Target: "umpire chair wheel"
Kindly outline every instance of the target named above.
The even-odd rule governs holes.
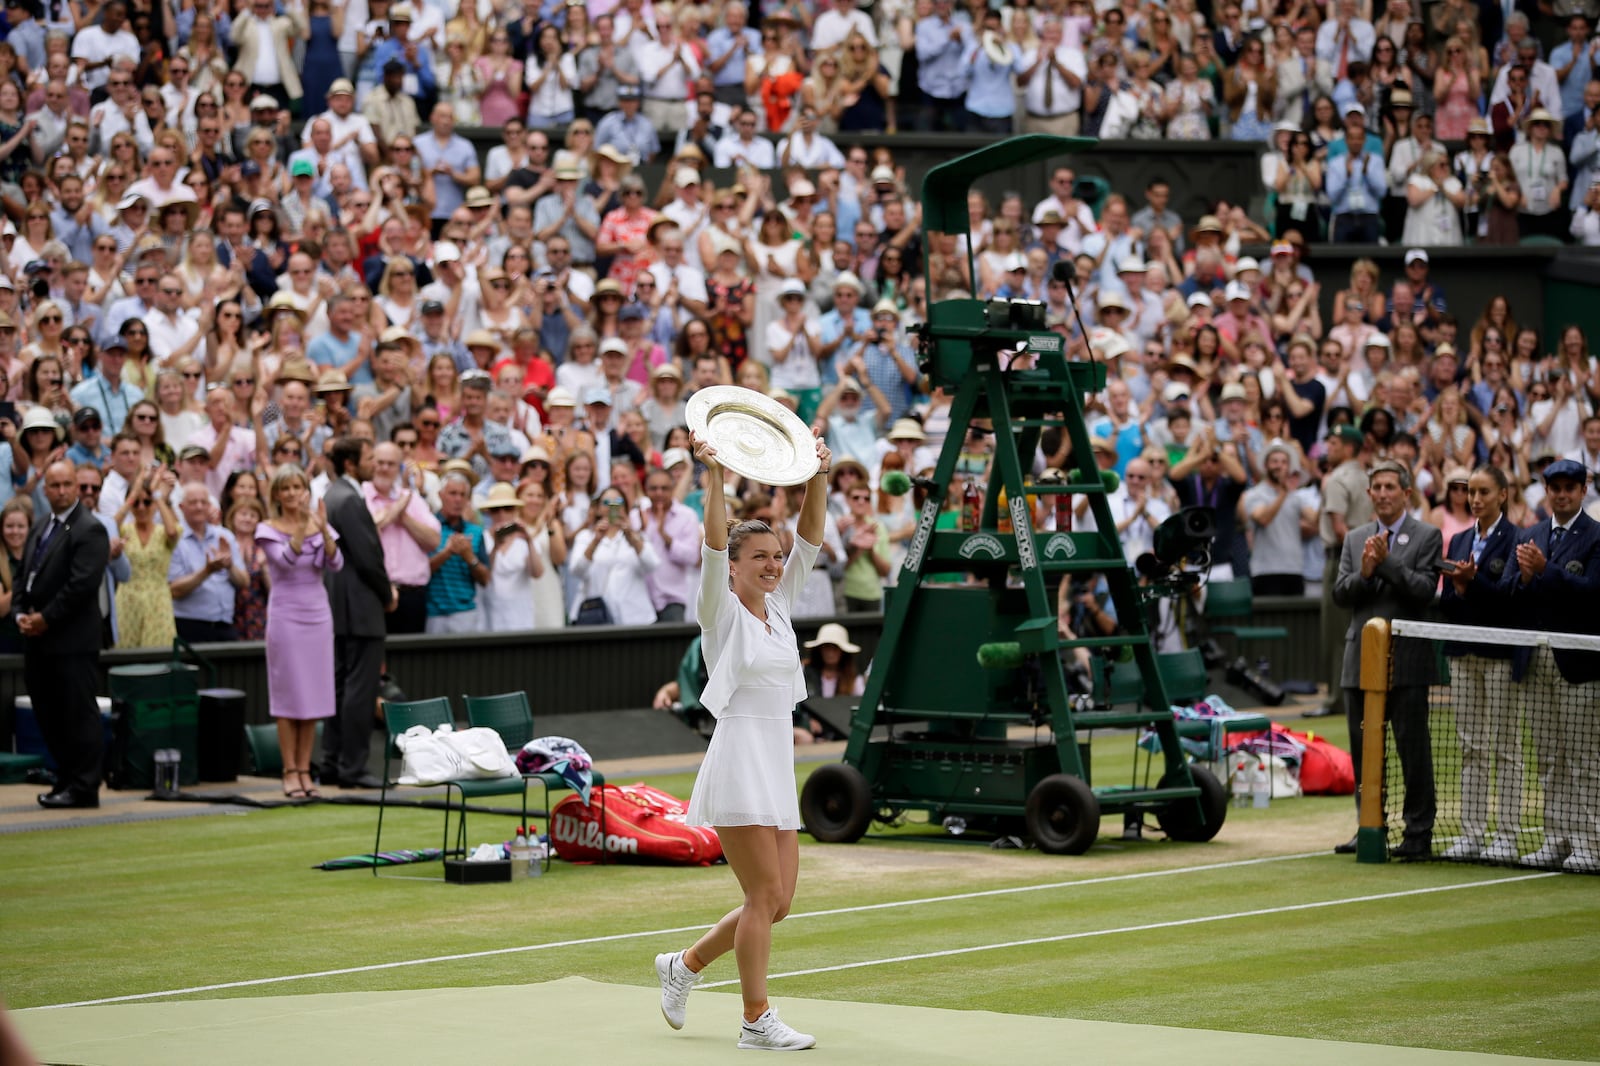
[[[1170,839],[1185,842],[1206,842],[1215,837],[1225,821],[1228,809],[1228,794],[1216,777],[1206,768],[1190,765],[1189,773],[1200,792],[1198,799],[1176,799],[1157,812],[1157,822]],[[1170,773],[1161,778],[1158,788],[1182,787],[1181,775]]]
[[[1080,855],[1090,848],[1098,835],[1101,817],[1100,805],[1091,788],[1080,777],[1064,774],[1045,776],[1029,793],[1025,807],[1025,821],[1028,833],[1043,853]]]
[[[874,809],[870,786],[862,773],[852,765],[840,763],[821,766],[809,776],[801,793],[800,804],[802,819],[807,830],[817,841],[831,843],[852,843],[860,839],[871,823]]]

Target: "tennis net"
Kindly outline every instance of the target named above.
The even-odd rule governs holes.
[[[1600,874],[1600,680],[1581,682],[1575,679],[1600,676],[1600,636],[1466,626],[1397,619],[1390,624],[1384,738],[1382,825],[1388,850],[1406,857],[1522,866]],[[1425,701],[1414,685],[1407,693],[1404,677],[1433,656],[1439,683],[1429,687]]]

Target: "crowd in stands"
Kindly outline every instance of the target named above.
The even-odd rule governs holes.
[[[703,486],[683,421],[687,396],[711,384],[737,384],[775,397],[825,434],[835,457],[828,531],[800,616],[879,609],[922,500],[878,492],[885,471],[928,472],[950,432],[949,396],[926,385],[911,332],[933,301],[970,296],[1038,300],[1076,358],[1104,358],[1113,372],[1090,417],[1097,461],[1123,475],[1112,508],[1131,560],[1171,508],[1197,502],[1219,510],[1218,563],[1270,593],[1301,594],[1323,577],[1323,477],[1349,457],[1398,459],[1417,474],[1411,509],[1450,532],[1465,526],[1464,471],[1490,461],[1517,486],[1509,518],[1525,525],[1539,512],[1540,464],[1564,455],[1600,470],[1600,366],[1578,325],[1547,338],[1503,298],[1461,307],[1430,276],[1429,247],[1537,239],[1600,244],[1600,54],[1587,3],[1556,4],[1557,15],[1454,0],[1314,3],[962,3],[934,0],[727,3],[247,0],[214,5],[8,0],[0,61],[0,464],[0,606],[5,606],[52,459],[73,460],[85,502],[111,523],[131,574],[103,604],[118,645],[261,637],[265,620],[264,483],[288,463],[304,467],[320,500],[333,441],[351,435],[376,444],[367,498],[399,598],[391,632],[471,632],[692,618]],[[926,232],[891,134],[911,130],[1262,141],[1262,201],[1181,217],[1165,179],[1100,196],[1059,166],[1043,199],[972,194],[966,233]],[[1410,248],[1389,277],[1363,259],[1329,305],[1306,262],[1318,242],[1384,240]],[[795,526],[794,493],[735,483],[741,513]],[[968,437],[947,506],[987,471],[990,440]],[[1068,441],[1053,434],[1035,475],[1070,461]],[[482,126],[501,140],[484,154],[459,129]],[[1053,268],[1072,264],[1076,307]],[[0,645],[19,641],[8,615]]]

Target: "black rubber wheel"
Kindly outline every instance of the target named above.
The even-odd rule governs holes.
[[[822,765],[810,775],[801,793],[800,806],[803,821],[808,832],[818,841],[830,843],[853,843],[861,838],[871,823],[874,809],[870,786],[859,770],[847,763]]]
[[[1028,833],[1041,851],[1051,854],[1082,854],[1090,848],[1098,835],[1101,816],[1100,805],[1091,788],[1078,777],[1056,773],[1041,780],[1029,794],[1025,807],[1025,822]]]
[[[1224,823],[1228,808],[1228,795],[1222,785],[1210,771],[1198,766],[1190,766],[1189,772],[1200,791],[1197,808],[1196,798],[1176,799],[1157,812],[1157,819],[1161,828],[1170,839],[1186,842],[1206,842],[1215,837]],[[1183,783],[1180,775],[1170,773],[1161,779],[1159,787],[1181,787]]]

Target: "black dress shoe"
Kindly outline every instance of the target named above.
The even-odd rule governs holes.
[[[343,789],[382,789],[386,783],[380,778],[371,774],[363,774],[355,778],[341,779],[338,786]]]
[[[41,807],[49,809],[99,808],[98,795],[80,793],[69,790],[64,790],[37,796],[37,802]]]
[[[1351,837],[1347,842],[1337,845],[1333,848],[1333,852],[1340,855],[1351,854],[1355,854],[1358,849],[1358,844],[1359,834]]]
[[[1432,858],[1431,836],[1406,837],[1391,853],[1391,857],[1403,861],[1419,861]]]

